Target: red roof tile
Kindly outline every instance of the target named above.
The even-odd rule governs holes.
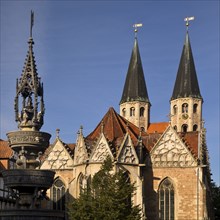
[[[103,132],[108,141],[111,142],[116,151],[121,144],[126,133],[128,131],[135,146],[137,144],[140,131],[138,127],[137,127],[115,112],[115,110],[111,107],[97,126],[94,130],[94,131],[89,134],[86,138],[87,143],[93,144],[91,143],[94,142],[99,138],[101,134],[101,130],[103,129]],[[146,136],[147,134],[146,132],[142,132],[142,136]]]
[[[0,140],[0,159],[10,158],[13,154],[13,152],[11,148],[9,146],[8,142],[1,139]]]
[[[158,123],[150,123],[149,128],[148,126],[147,132],[148,134],[155,133],[163,133],[169,125],[169,123],[167,122],[160,122]]]

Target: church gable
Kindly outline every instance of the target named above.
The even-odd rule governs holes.
[[[79,135],[75,149],[74,156],[74,163],[75,165],[85,163],[88,158],[88,156],[85,143],[83,135]]]
[[[90,161],[93,162],[102,162],[108,157],[106,156],[111,156],[113,159],[113,156],[108,144],[108,143],[103,133],[102,132],[101,136],[98,141],[94,149],[92,155],[91,153]]]
[[[118,162],[132,164],[137,164],[139,163],[137,155],[135,150],[134,147],[133,143],[129,134],[127,133],[123,141],[119,150],[118,158]]]
[[[73,160],[63,143],[62,143],[58,138],[48,154],[41,166],[41,169],[70,169],[73,165]]]
[[[174,129],[170,126],[169,126],[152,150],[151,153],[151,161],[153,166],[156,167],[182,167],[195,166],[196,162],[194,158],[191,153],[180,138],[179,137]]]

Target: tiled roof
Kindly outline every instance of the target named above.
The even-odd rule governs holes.
[[[189,132],[185,133],[179,133],[180,138],[181,138],[187,147],[191,152],[194,156],[194,157],[198,157],[198,132]]]
[[[104,131],[103,132],[108,141],[111,142],[112,146],[114,147],[116,151],[120,146],[127,131],[130,135],[134,145],[137,145],[138,139],[140,132],[139,128],[137,127],[115,112],[115,110],[111,107],[97,126],[94,130],[94,131],[89,134],[86,138],[86,142],[91,144],[98,140],[101,134],[102,129]],[[146,132],[142,132],[142,136],[146,136],[147,134]]]
[[[9,158],[13,155],[13,151],[12,150],[9,146],[8,142],[1,139],[0,140],[0,159],[4,159]]]
[[[163,133],[165,130],[169,125],[169,123],[167,122],[161,122],[157,123],[150,123],[149,128],[148,126],[147,132],[148,134],[157,133]]]

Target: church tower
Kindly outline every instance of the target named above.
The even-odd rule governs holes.
[[[141,58],[138,45],[137,36],[135,36],[134,46],[132,52],[130,62],[128,69],[127,75],[120,103],[120,115],[122,116],[138,127],[145,131],[147,130],[150,120],[150,107],[151,105],[149,99],[142,66]],[[137,27],[134,31],[137,32]]]
[[[185,18],[187,30],[184,44],[180,61],[176,79],[174,87],[172,96],[170,102],[170,108],[171,124],[173,128],[179,132],[184,132],[199,131],[201,130],[202,114],[202,106],[203,100],[200,92],[193,56],[189,36],[188,28],[189,22],[188,24],[189,19],[194,19],[192,18]]]

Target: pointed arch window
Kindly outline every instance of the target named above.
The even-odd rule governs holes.
[[[122,110],[122,116],[125,117],[126,115],[126,109],[124,107]]]
[[[182,132],[187,132],[188,127],[187,124],[183,124],[182,127]]]
[[[170,179],[168,178],[167,178],[161,182],[159,189],[159,219],[162,220],[173,220],[175,219],[174,215],[175,205],[174,201],[175,197],[174,187]]]
[[[145,109],[146,108],[142,107],[140,109],[140,117],[143,117],[144,115]]]
[[[193,113],[197,113],[197,110],[198,106],[199,105],[195,104],[193,106]]]
[[[135,109],[136,108],[132,107],[130,109],[130,116],[135,116]]]
[[[176,115],[177,113],[177,105],[174,105],[173,108],[173,114]]]
[[[194,126],[193,124],[193,131],[197,131],[198,126],[197,125],[196,123]]]
[[[65,186],[61,179],[59,178],[57,178],[54,182],[52,187],[51,190],[51,198],[53,202],[53,209],[56,210],[65,210]]]
[[[83,189],[85,189],[91,185],[91,176],[87,177],[81,173],[80,172],[78,179],[78,195],[80,195],[80,193],[81,193]]]
[[[188,113],[188,105],[189,104],[186,103],[182,104],[182,113]]]
[[[175,128],[173,129],[177,131],[177,126],[172,127]]]

